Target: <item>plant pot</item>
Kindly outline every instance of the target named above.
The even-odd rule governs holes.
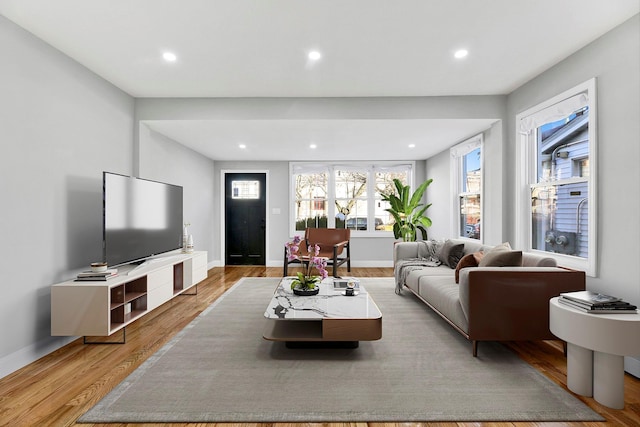
[[[320,289],[317,285],[314,289],[309,289],[293,288],[293,292],[295,295],[302,296],[308,296],[317,295]]]

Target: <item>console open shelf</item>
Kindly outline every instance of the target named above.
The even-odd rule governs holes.
[[[109,336],[154,309],[194,286],[207,277],[207,251],[197,251],[189,254],[173,252],[155,258],[146,264],[137,267],[129,266],[120,267],[117,276],[101,282],[76,282],[72,280],[53,285],[51,295],[51,335],[56,336]]]

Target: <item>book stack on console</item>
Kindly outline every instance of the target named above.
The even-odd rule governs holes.
[[[571,307],[588,313],[599,314],[610,314],[637,313],[637,307],[616,297],[589,291],[575,291],[577,292],[561,293],[558,302]]]
[[[78,274],[75,281],[105,281],[118,275],[117,269],[108,269],[102,272],[88,271],[84,271]]]

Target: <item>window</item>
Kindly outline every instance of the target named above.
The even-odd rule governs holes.
[[[303,230],[306,228],[327,228],[328,177],[328,168],[321,165],[309,165],[306,167],[297,168],[294,177],[294,183],[293,187],[294,191],[294,212],[295,230]]]
[[[386,209],[391,208],[389,202],[382,200],[382,195],[391,193],[397,191],[393,182],[394,179],[399,179],[405,185],[411,182],[410,169],[407,165],[391,166],[378,165],[374,168],[375,190],[374,196],[375,216],[375,230],[393,231],[394,218]]]
[[[459,212],[453,225],[453,234],[460,237],[481,240],[482,196],[482,147],[483,139],[481,134],[451,148],[451,175],[452,191],[454,202],[454,212]]]
[[[336,221],[335,228],[348,228],[356,230],[368,230],[368,197],[367,193],[369,180],[369,174],[367,169],[344,166],[335,166],[333,172],[335,195]]]
[[[260,190],[259,181],[232,181],[232,199],[259,199]]]
[[[316,197],[313,202],[313,210],[316,211],[325,212],[326,206],[326,200],[320,197]]]
[[[589,276],[595,276],[596,256],[595,190],[596,186],[594,173],[596,160],[595,115],[595,80],[591,80],[517,116],[520,161],[522,166],[518,184],[518,228],[522,245],[527,250],[544,252],[556,258],[560,265],[585,270]]]
[[[391,234],[393,226],[393,217],[385,210],[390,206],[382,200],[382,194],[395,190],[392,179],[397,178],[407,185],[410,181],[413,163],[395,164],[388,163],[370,164],[326,164],[292,163],[291,168],[293,211],[294,222],[292,226],[294,231],[301,231],[308,227],[327,228],[348,228],[357,233],[373,235]]]

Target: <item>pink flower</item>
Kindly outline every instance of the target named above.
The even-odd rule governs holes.
[[[322,280],[328,278],[328,273],[326,269],[327,263],[326,258],[318,257],[320,250],[319,245],[315,244],[315,245],[308,247],[308,262],[303,263],[304,273],[297,273],[302,279],[292,281],[292,286],[298,284],[302,284],[306,287],[308,283],[314,287],[317,280],[318,276],[311,276],[312,267],[316,268]],[[299,246],[302,240],[301,236],[295,236],[292,241],[285,244],[288,262],[295,260],[301,260],[300,248]]]
[[[324,258],[314,257],[311,262],[316,268],[320,274],[322,278],[322,279],[326,279],[328,277],[328,273],[326,269],[327,264],[327,260]]]

